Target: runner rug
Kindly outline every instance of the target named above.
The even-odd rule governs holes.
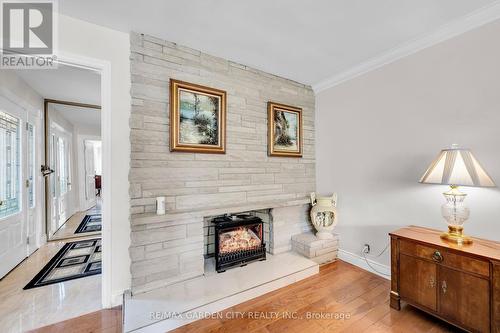
[[[29,289],[47,285],[85,277],[101,273],[101,239],[89,239],[91,240],[78,241],[66,243],[59,251],[49,262],[23,289]]]
[[[75,232],[75,234],[82,233],[101,231],[102,227],[102,218],[101,214],[94,214],[90,215],[86,215],[83,219],[79,226],[77,228]]]

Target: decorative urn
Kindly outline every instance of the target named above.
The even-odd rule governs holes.
[[[311,200],[312,208],[310,212],[311,221],[317,231],[316,236],[319,239],[333,239],[333,234],[332,232],[337,223],[337,213],[336,209],[337,201],[337,195],[338,194],[334,193],[330,196],[318,196],[318,198],[314,192],[310,194]]]

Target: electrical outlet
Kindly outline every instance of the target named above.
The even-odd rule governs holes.
[[[363,248],[362,253],[369,254],[371,249],[370,250],[370,245],[368,244],[364,244]]]

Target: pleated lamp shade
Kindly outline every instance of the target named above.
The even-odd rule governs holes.
[[[463,186],[486,187],[495,187],[496,185],[471,152],[467,149],[458,148],[454,144],[452,148],[442,150],[435,160],[431,164],[425,173],[420,179],[420,183],[437,184]]]

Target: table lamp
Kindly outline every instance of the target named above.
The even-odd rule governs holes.
[[[464,201],[467,194],[460,192],[459,186],[488,187],[495,187],[496,185],[471,152],[467,149],[459,148],[459,146],[454,144],[451,148],[442,150],[434,161],[430,165],[427,170],[421,178],[419,183],[450,185],[450,190],[444,193],[447,202],[443,204],[441,210],[444,218],[448,224],[448,232],[441,235],[441,239],[460,244],[469,244],[473,242],[470,237],[463,235],[463,224],[468,218],[470,214],[469,208],[464,205]]]

